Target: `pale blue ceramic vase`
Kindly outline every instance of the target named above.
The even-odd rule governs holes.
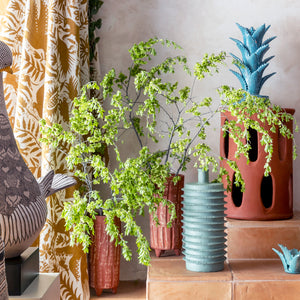
[[[184,184],[183,218],[183,252],[187,270],[198,272],[214,272],[223,270],[224,268],[226,241],[225,224],[224,189],[222,183],[209,183],[209,178],[208,171],[204,171],[200,169],[198,171],[198,183]]]

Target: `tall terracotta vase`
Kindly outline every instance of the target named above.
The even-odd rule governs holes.
[[[266,161],[264,149],[260,142],[261,135],[254,130],[250,130],[250,141],[252,149],[249,153],[250,162],[248,164],[245,158],[241,156],[237,161],[234,155],[236,150],[236,146],[233,141],[229,138],[228,133],[224,138],[221,132],[220,145],[221,156],[236,161],[241,172],[242,177],[245,181],[245,191],[243,192],[232,183],[232,191],[227,193],[226,204],[227,211],[226,211],[228,218],[254,220],[271,220],[292,218],[293,212],[293,160],[292,156],[293,150],[293,141],[282,136],[277,128],[276,133],[270,132],[270,126],[264,125],[264,127],[269,133],[273,141],[273,156],[270,165],[272,171],[268,177],[264,177],[264,165]],[[231,121],[233,118],[229,111],[221,116],[221,125],[223,125],[226,119]],[[233,183],[235,179],[235,173],[229,168],[225,162],[221,163],[227,170]],[[293,123],[290,122],[286,124],[289,129],[293,131]],[[287,113],[294,114],[294,109],[286,109]],[[258,120],[255,115],[251,118]],[[227,183],[224,177],[224,185]]]
[[[95,288],[96,293],[99,297],[104,289],[112,289],[113,294],[117,292],[117,288],[119,284],[120,262],[120,246],[115,246],[115,242],[110,242],[110,237],[105,230],[106,226],[105,221],[105,216],[96,216],[94,223],[94,228],[95,232],[92,243],[90,248],[89,257],[89,270],[90,286]],[[115,221],[120,231],[121,228],[121,224],[119,219],[116,219]]]
[[[173,182],[174,174],[172,174],[167,181],[165,190],[164,194],[164,198],[170,201],[175,204],[177,218],[173,221],[171,229],[167,227],[170,217],[167,206],[159,205],[157,212],[159,222],[158,226],[155,222],[152,215],[150,215],[150,242],[151,248],[155,250],[155,253],[157,257],[161,256],[166,250],[174,250],[176,255],[180,255],[182,248],[182,203],[183,199],[182,197],[183,193],[182,189],[184,185],[184,175],[179,175],[180,179],[175,185]]]

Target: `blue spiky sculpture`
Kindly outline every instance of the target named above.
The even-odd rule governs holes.
[[[273,251],[277,253],[281,260],[283,264],[285,272],[293,274],[299,274],[300,272],[300,251],[296,249],[289,250],[288,248],[280,244],[277,245],[282,249],[282,253],[279,251],[273,248],[272,249]]]
[[[251,94],[251,95],[260,96],[260,91],[262,86],[266,80],[275,74],[275,72],[270,74],[263,77],[263,73],[266,68],[269,64],[268,63],[274,56],[263,59],[264,55],[269,49],[269,44],[272,40],[276,38],[275,36],[270,38],[263,42],[263,38],[265,34],[270,27],[270,25],[266,27],[265,24],[261,26],[257,29],[252,28],[246,28],[242,26],[237,23],[237,25],[241,31],[243,36],[243,42],[233,38],[229,38],[234,41],[241,52],[242,56],[242,60],[236,56],[234,54],[230,53],[234,59],[234,63],[239,69],[240,73],[230,70],[233,74],[237,76],[241,84],[243,89]]]

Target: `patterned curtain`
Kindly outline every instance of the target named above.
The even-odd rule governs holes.
[[[42,146],[39,141],[39,120],[44,117],[49,123],[56,122],[67,125],[73,98],[79,94],[80,87],[89,80],[89,69],[88,12],[88,0],[1,0],[0,13],[2,13],[0,20],[0,38],[9,45],[13,53],[13,75],[8,74],[4,81],[5,94],[8,111],[20,151],[33,174],[38,178],[51,169],[61,173],[66,173],[66,168],[64,162],[64,154],[60,152],[50,153],[49,149]],[[59,192],[48,199],[48,218],[45,226],[40,235],[40,272],[60,272],[61,299],[90,299],[86,257],[79,246],[73,248],[69,244],[69,234],[64,231],[64,222],[61,216],[64,201],[71,201],[73,189]]]

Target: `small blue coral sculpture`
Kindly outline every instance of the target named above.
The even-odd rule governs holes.
[[[273,248],[272,249],[273,251],[277,253],[281,260],[283,264],[285,272],[293,274],[299,274],[300,272],[300,251],[299,251],[296,249],[289,250],[284,246],[280,244],[277,245],[282,249],[282,253],[279,251]]]
[[[239,80],[241,84],[243,89],[252,95],[261,96],[260,91],[262,87],[266,80],[275,74],[275,72],[270,74],[263,77],[263,73],[269,64],[268,63],[274,56],[263,59],[264,55],[269,49],[269,43],[277,37],[272,37],[263,42],[263,38],[265,34],[270,27],[270,25],[266,27],[265,24],[256,29],[252,28],[246,28],[236,23],[242,33],[243,37],[243,43],[239,40],[233,38],[229,38],[234,41],[241,52],[242,56],[242,60],[236,56],[234,54],[230,53],[234,60],[233,64],[235,64],[241,73],[231,70],[230,70]]]

